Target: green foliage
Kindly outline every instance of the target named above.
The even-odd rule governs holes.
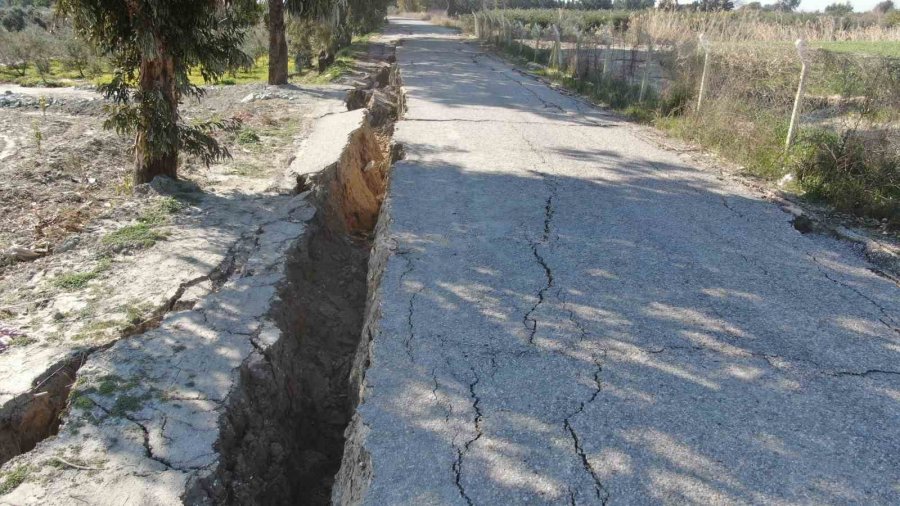
[[[15,489],[20,485],[26,481],[30,472],[29,467],[22,465],[20,465],[8,472],[2,474],[2,482],[0,482],[0,496],[7,494]]]
[[[53,283],[56,287],[68,290],[73,290],[80,289],[86,286],[88,282],[96,278],[98,274],[92,270],[88,272],[77,272],[64,274],[54,279]]]
[[[85,287],[87,283],[96,278],[100,274],[108,269],[110,265],[110,259],[104,258],[90,271],[69,273],[61,275],[53,280],[53,285],[59,288],[67,290],[76,290]]]
[[[177,111],[177,105],[183,96],[198,97],[203,96],[203,90],[191,82],[189,75],[193,68],[207,81],[215,81],[229,70],[250,61],[240,50],[247,29],[258,7],[253,0],[237,0],[229,2],[200,2],[193,0],[136,0],[132,2],[109,2],[105,0],[60,0],[57,6],[60,14],[71,18],[77,32],[88,40],[104,55],[110,58],[116,70],[111,81],[99,88],[113,103],[105,126],[122,134],[135,134],[137,155],[142,163],[149,164],[162,160],[175,161],[174,155],[182,149],[196,155],[206,163],[230,156],[210,134],[217,129],[234,126],[232,122],[218,121],[199,124],[188,124],[182,121]]]
[[[824,10],[825,13],[830,15],[837,16],[841,16],[849,14],[853,12],[853,7],[848,1],[843,3],[834,3],[827,6]]]
[[[559,25],[574,26],[583,31],[596,29],[605,26],[609,26],[620,31],[627,29],[631,13],[622,10],[618,11],[601,10],[591,11],[572,11],[548,9],[503,9],[505,10],[485,11],[479,14],[499,19],[501,16],[507,21],[520,23],[524,25],[535,25],[545,28],[555,24]]]
[[[167,224],[172,215],[176,214],[183,209],[184,204],[178,200],[172,197],[166,197],[158,200],[139,216],[137,222],[151,226],[157,226]]]
[[[9,344],[14,347],[19,346],[27,346],[36,343],[37,339],[24,335],[20,335],[15,337],[10,340]]]
[[[110,412],[111,416],[124,416],[130,412],[140,411],[143,408],[144,402],[150,398],[150,394],[144,394],[140,396],[136,396],[125,394],[117,397]]]
[[[243,128],[238,134],[236,139],[239,144],[243,145],[260,144],[260,138],[258,134],[252,129],[248,128]]]
[[[873,148],[873,143],[885,142],[880,139],[867,138],[853,131],[846,131],[842,134],[822,129],[803,132],[794,149],[792,164],[799,182],[809,196],[827,201],[839,209],[862,215],[893,219],[895,226],[900,226],[900,153]]]
[[[155,230],[148,223],[136,223],[138,224],[128,225],[105,236],[101,241],[106,245],[116,248],[146,248],[152,246],[158,241],[166,239],[166,235]]]
[[[900,11],[890,11],[885,17],[884,22],[886,26],[891,27],[900,27]]]
[[[16,7],[6,12],[0,20],[0,24],[9,32],[17,32],[23,30],[26,25],[25,13],[20,7]]]

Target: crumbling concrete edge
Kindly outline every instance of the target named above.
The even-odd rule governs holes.
[[[388,189],[388,194],[382,206],[369,263],[367,284],[368,290],[363,331],[361,340],[353,361],[349,384],[350,401],[353,406],[358,406],[365,402],[365,374],[370,364],[374,340],[379,333],[379,324],[381,317],[381,306],[383,290],[382,278],[389,260],[396,252],[395,246],[389,235],[392,221],[392,200]],[[332,505],[353,505],[361,503],[373,476],[371,457],[366,448],[366,441],[369,433],[369,429],[360,413],[356,410],[345,433],[345,447],[341,467],[336,477],[332,492]]]

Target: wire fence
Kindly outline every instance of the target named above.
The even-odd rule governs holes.
[[[779,179],[787,173],[811,196],[825,198],[844,210],[894,222],[900,228],[900,58],[883,54],[900,49],[900,32],[870,27],[848,31],[823,23],[786,27],[736,17],[684,16],[673,13],[651,13],[634,16],[626,23],[586,26],[575,16],[561,14],[554,23],[527,23],[499,11],[479,11],[464,21],[467,29],[484,41],[531,65],[532,69],[642,119],[651,120],[704,145],[722,151],[758,175]]]

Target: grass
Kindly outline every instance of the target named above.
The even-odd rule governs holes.
[[[52,283],[58,288],[65,290],[76,290],[84,288],[87,284],[109,268],[111,262],[107,257],[100,260],[95,268],[89,271],[66,273],[55,278]]]
[[[167,239],[166,235],[155,230],[148,223],[139,223],[126,226],[107,235],[102,239],[102,243],[113,248],[119,248],[132,247],[147,248],[153,246],[156,242]]]
[[[253,129],[249,128],[243,128],[238,134],[236,138],[237,143],[245,146],[249,145],[260,144],[260,137]]]
[[[27,87],[43,86],[44,87],[55,87],[69,85],[76,81],[85,79],[76,70],[66,70],[59,61],[52,61],[49,74],[45,76],[46,80],[42,78],[34,65],[30,65],[24,69],[24,75],[8,67],[0,66],[0,82],[7,83],[12,83]],[[107,80],[112,77],[110,74]]]
[[[49,72],[43,79],[33,64],[26,67],[23,75],[10,68],[0,66],[0,83],[12,83],[28,87],[50,87],[69,86],[83,82],[89,82],[96,85],[108,84],[113,78],[113,74],[104,68],[102,73],[82,76],[77,70],[66,69],[60,61],[53,60]],[[364,51],[374,32],[354,37],[351,45],[338,51],[334,62],[321,73],[313,69],[297,69],[293,62],[289,62],[289,72],[292,76],[291,81],[298,84],[327,84],[335,81],[350,71],[356,59],[354,55],[359,51]],[[198,86],[215,85],[237,85],[266,83],[268,79],[268,56],[263,56],[256,59],[250,67],[229,72],[216,81],[207,82],[197,68],[188,74],[190,83]]]
[[[11,471],[7,472],[2,475],[3,480],[0,483],[0,496],[7,494],[15,489],[20,485],[26,481],[30,472],[29,468],[26,466],[18,466]]]
[[[169,223],[171,216],[183,209],[183,203],[172,197],[167,197],[157,201],[137,218],[137,223],[126,226],[108,234],[102,239],[102,243],[114,249],[133,248],[147,248],[153,246],[156,242],[167,239],[167,234],[155,230],[156,227]]]
[[[861,54],[865,55],[900,58],[900,42],[894,41],[819,41],[811,43],[812,47],[818,48],[834,52],[843,53]]]
[[[148,393],[140,396],[126,395],[121,395],[117,397],[110,412],[111,416],[123,416],[130,412],[140,411],[143,407],[144,401],[148,400],[151,397]]]
[[[98,273],[91,271],[86,272],[77,272],[64,274],[54,279],[53,283],[56,287],[67,290],[75,290],[80,289],[86,286],[88,282],[96,278]]]
[[[158,200],[138,218],[138,222],[153,226],[163,225],[169,222],[171,216],[181,211],[184,207],[183,203],[173,197],[166,197]]]
[[[122,322],[114,320],[101,320],[87,325],[76,334],[70,338],[74,341],[92,340],[102,334],[106,331],[112,329],[118,329],[123,326]]]
[[[20,335],[15,337],[9,342],[10,346],[16,347],[17,346],[27,346],[35,343],[38,341],[35,339],[24,335]]]
[[[300,84],[327,84],[335,81],[342,77],[351,71],[357,59],[358,54],[367,50],[367,47],[374,33],[364,34],[366,35],[355,36],[349,46],[338,51],[335,57],[335,61],[322,72],[313,69],[302,71],[292,78],[292,82]]]
[[[238,162],[233,164],[228,173],[227,174],[245,177],[260,178],[267,177],[267,175],[257,166],[251,163]]]

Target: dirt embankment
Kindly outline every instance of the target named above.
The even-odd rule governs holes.
[[[233,246],[271,213],[259,196],[296,149],[296,141],[315,118],[344,107],[342,89],[303,90],[294,88],[270,89],[256,85],[212,88],[203,102],[184,104],[187,118],[236,117],[244,122],[241,131],[219,136],[234,158],[208,168],[187,157],[181,164],[182,183],[164,183],[132,189],[128,183],[129,141],[103,129],[102,100],[62,94],[42,103],[23,99],[3,105],[0,123],[0,250],[4,251],[0,265],[0,464],[34,447],[37,442],[56,432],[77,370],[90,355],[125,337],[140,334],[158,323],[165,313],[188,308],[227,277],[235,255]]]
[[[219,447],[222,457],[214,474],[195,481],[185,497],[187,503],[279,504],[329,504],[333,480],[339,468],[344,450],[344,432],[356,407],[349,383],[353,359],[360,341],[369,288],[369,255],[387,185],[390,166],[399,150],[390,143],[394,124],[403,110],[402,88],[394,59],[373,61],[374,69],[359,88],[348,95],[348,107],[354,110],[361,92],[369,97],[360,104],[367,109],[361,126],[352,133],[338,161],[298,182],[295,191],[308,190],[317,211],[303,238],[289,254],[285,281],[279,289],[279,298],[271,314],[284,336],[256,359],[247,361],[241,369],[240,386],[229,399]]]

